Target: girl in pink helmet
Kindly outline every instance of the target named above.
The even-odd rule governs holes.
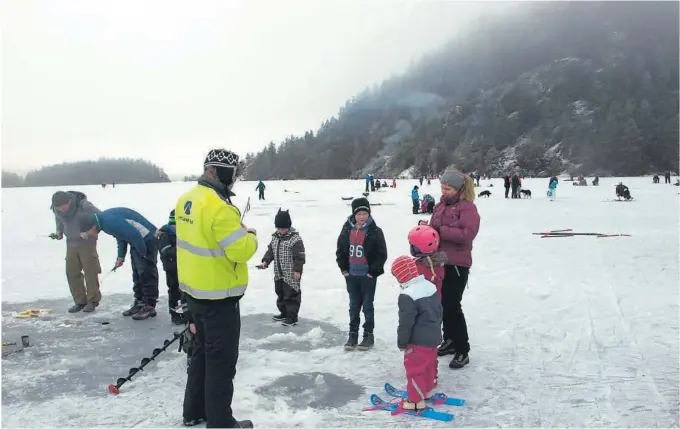
[[[427,280],[435,284],[438,296],[441,300],[442,283],[445,273],[444,266],[448,260],[446,253],[442,251],[438,251],[440,239],[437,231],[433,228],[427,225],[419,225],[411,229],[408,235],[408,241],[410,245],[410,251],[415,260],[419,275],[423,275]]]
[[[405,411],[418,411],[426,408],[426,401],[432,398],[435,394],[434,390],[437,385],[437,347],[441,339],[442,306],[434,285],[419,274],[414,259],[408,256],[398,256],[391,265],[391,272],[400,284],[401,291],[398,299],[399,317],[399,324],[397,330],[397,343],[399,350],[404,351],[404,364],[407,382],[407,398],[399,404],[399,409]]]

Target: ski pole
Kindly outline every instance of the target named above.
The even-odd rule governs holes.
[[[246,205],[242,213],[241,217],[241,221],[242,223],[246,214],[250,209],[250,197],[248,197]]]
[[[164,345],[160,348],[154,348],[152,352],[152,356],[149,358],[146,357],[141,359],[140,366],[130,368],[128,377],[119,377],[115,385],[111,383],[108,387],[109,392],[116,395],[120,393],[119,389],[122,385],[131,380],[134,375],[143,370],[143,368],[169,347],[173,343],[179,338],[183,336],[185,332],[189,329],[189,325],[181,332],[174,332],[172,340],[164,339]]]

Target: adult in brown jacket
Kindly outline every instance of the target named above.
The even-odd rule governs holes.
[[[99,280],[98,276],[101,272],[101,268],[96,247],[97,241],[97,236],[83,239],[80,234],[79,218],[101,212],[98,208],[88,201],[84,193],[74,191],[58,191],[52,197],[52,204],[51,208],[55,215],[56,227],[55,239],[60,240],[66,237],[67,250],[66,255],[66,276],[75,305],[68,309],[68,313],[75,313],[80,311],[91,312],[98,306],[101,299]]]

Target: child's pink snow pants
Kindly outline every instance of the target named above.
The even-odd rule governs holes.
[[[408,400],[412,402],[418,402],[425,399],[425,397],[430,391],[436,387],[438,372],[437,347],[432,348],[416,345],[408,345],[404,353],[404,366],[406,371]]]

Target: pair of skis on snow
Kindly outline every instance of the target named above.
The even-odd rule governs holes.
[[[553,230],[548,232],[534,233],[532,235],[539,235],[543,238],[561,238],[579,236],[594,236],[598,238],[619,237],[629,237],[632,235],[626,234],[614,234],[592,233],[583,233],[575,232],[571,229],[563,229],[559,230]]]
[[[394,401],[386,401],[376,394],[371,394],[370,401],[373,406],[362,410],[365,411],[382,410],[391,412],[392,415],[405,415],[447,422],[452,421],[456,415],[450,413],[437,411],[431,406],[419,411],[409,411],[405,410],[399,406],[400,402],[407,398],[407,391],[398,389],[393,386],[389,383],[385,383],[384,388],[385,391]],[[437,393],[427,401],[433,405],[463,406],[466,402],[464,399],[449,397],[442,393]],[[397,403],[393,399],[398,399]]]

